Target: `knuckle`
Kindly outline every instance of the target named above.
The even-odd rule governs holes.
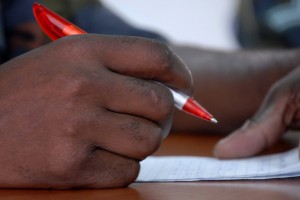
[[[159,147],[161,143],[162,139],[162,132],[161,128],[157,127],[154,128],[153,127],[151,131],[148,130],[147,139],[143,142],[140,144],[144,146],[140,147],[144,149],[141,150],[143,150],[141,156],[138,158],[141,160],[145,159],[148,156],[155,152]]]
[[[57,42],[60,47],[60,50],[63,52],[67,52],[66,56],[67,55],[71,56],[78,55],[82,54],[89,50],[88,45],[89,47],[89,42],[88,37],[87,37],[84,35],[71,35],[73,36],[64,37],[58,40]]]
[[[125,162],[119,161],[112,163],[114,164],[109,164],[109,169],[103,172],[106,173],[107,171],[106,177],[108,176],[110,180],[108,180],[109,182],[105,185],[109,185],[107,186],[112,188],[119,187],[123,187],[127,186],[133,182],[134,182],[137,177],[139,172],[140,166],[138,162],[133,160],[132,160]],[[100,186],[97,187],[103,187],[102,182]]]
[[[123,187],[127,186],[135,181],[139,173],[140,167],[139,163],[137,162],[132,163],[131,165],[127,166],[125,171],[124,172],[122,177],[121,175],[121,180],[119,182],[115,187]]]
[[[162,139],[162,132],[161,128],[157,127],[153,128],[152,129],[152,130],[147,132],[147,137],[142,143],[141,141],[141,145],[140,145],[142,149],[139,157],[138,158],[139,160],[143,160],[144,159],[148,156],[155,152],[159,147],[161,143]]]
[[[146,99],[144,103],[150,107],[152,111],[151,116],[152,116],[152,120],[159,121],[165,120],[171,116],[173,112],[173,106],[174,104],[172,95],[168,88],[158,83],[149,82],[145,82],[144,80],[130,78],[128,82],[130,83],[127,90],[130,92],[128,93],[136,94],[140,95]]]
[[[88,92],[92,87],[93,84],[91,80],[86,76],[81,74],[77,74],[76,72],[71,72],[67,73],[61,73],[57,74],[55,78],[52,81],[52,88],[56,88],[63,92],[62,94],[65,96],[73,96],[71,97],[77,96],[81,96]]]
[[[73,183],[74,187],[79,188],[107,188],[124,187],[128,185],[133,182],[136,178],[139,172],[140,166],[138,161],[117,156],[105,151],[101,150],[95,150],[97,151],[90,152],[90,154],[87,158],[82,164],[80,168],[76,175],[77,179]]]
[[[52,51],[55,52],[59,52],[55,54],[59,57],[62,57],[62,59],[66,59],[70,62],[78,62],[78,63],[87,61],[92,62],[96,62],[100,61],[97,59],[102,52],[99,52],[95,53],[95,39],[99,39],[97,40],[98,44],[99,43],[103,42],[97,37],[97,38],[93,35],[87,34],[84,34],[80,35],[73,35],[65,37],[59,39],[54,43],[53,44],[52,48],[56,48]],[[80,57],[82,59],[75,59],[73,58],[78,58]]]
[[[156,116],[159,121],[164,121],[172,116],[174,110],[173,106],[174,108],[173,98],[171,93],[166,87],[162,86],[160,86],[155,90],[151,90],[150,97],[152,103],[154,108],[156,108],[155,110]]]
[[[121,126],[121,130],[128,135],[130,141],[134,141],[134,144],[137,144],[135,148],[133,148],[131,153],[128,153],[134,157],[135,157],[135,159],[141,160],[153,153],[159,146],[161,142],[162,134],[161,128],[157,125],[151,122],[145,121],[143,122],[139,121],[135,121],[133,120]]]
[[[175,59],[175,55],[168,45],[162,42],[156,41],[152,41],[151,46],[152,57],[155,62],[156,60],[157,65],[161,67],[160,68],[163,73],[167,73],[171,71],[173,68]]]
[[[84,151],[78,149],[78,145],[77,145],[70,143],[65,143],[63,144],[60,142],[61,145],[53,145],[53,148],[48,158],[48,162],[47,175],[48,179],[52,181],[51,185],[53,185],[56,187],[71,187],[78,177],[80,162],[81,164],[84,159],[85,155]]]

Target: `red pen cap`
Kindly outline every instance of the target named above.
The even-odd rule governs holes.
[[[33,8],[33,12],[36,19],[38,23],[43,30],[47,35],[47,36],[53,40],[55,40],[68,35],[83,34],[88,33],[73,24],[62,17],[58,15],[52,11],[38,3],[34,3]]]

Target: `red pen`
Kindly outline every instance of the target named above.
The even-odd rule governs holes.
[[[79,34],[86,34],[86,32],[65,19],[49,9],[42,5],[38,3],[33,3],[33,12],[36,19],[38,23],[42,29],[47,35],[47,36],[53,40],[55,40],[65,36]],[[196,101],[192,98],[179,91],[176,91],[170,88],[169,88],[174,98],[175,104],[177,108],[197,117],[201,118],[210,122],[217,123],[217,120]]]

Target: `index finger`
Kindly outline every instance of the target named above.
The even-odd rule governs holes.
[[[125,36],[108,36],[93,34],[85,34],[71,37],[79,37],[82,42],[79,43],[86,42],[89,47],[89,53],[99,62],[112,71],[125,75],[144,79],[157,81],[184,92],[191,95],[192,89],[192,77],[190,71],[181,59],[174,53],[171,50],[167,45],[161,42],[149,39]]]

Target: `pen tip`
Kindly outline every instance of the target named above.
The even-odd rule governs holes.
[[[214,123],[218,123],[218,122],[215,118],[211,118],[210,121]]]

